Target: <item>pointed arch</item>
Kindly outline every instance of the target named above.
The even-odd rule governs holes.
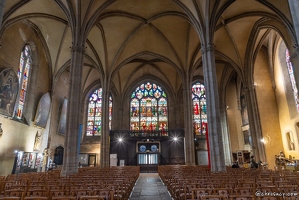
[[[159,86],[153,83],[147,82],[142,84],[134,90],[131,96],[130,107],[130,129],[134,131],[142,130],[143,131],[161,131],[163,136],[168,136],[166,131],[168,126],[168,113],[167,96],[163,89]]]
[[[27,43],[23,48],[22,52],[21,53],[19,66],[18,70],[18,74],[19,90],[18,97],[16,102],[15,111],[14,113],[16,118],[20,120],[22,119],[23,113],[27,95],[28,86],[29,78],[31,73],[32,61],[32,54],[30,46]]]

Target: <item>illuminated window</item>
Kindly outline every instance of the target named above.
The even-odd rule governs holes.
[[[16,118],[18,119],[22,119],[26,97],[27,92],[30,69],[32,65],[31,50],[29,45],[25,45],[21,53],[20,60],[20,62],[18,71],[19,91],[19,95],[18,102],[16,106]]]
[[[132,94],[131,98],[130,111],[130,129],[134,131],[142,130],[143,131],[161,131],[161,135],[166,136],[168,127],[168,114],[166,93],[162,89],[161,87],[151,83],[147,82],[142,84],[138,87],[136,89]]]
[[[86,135],[89,136],[100,136],[101,134],[101,127],[102,107],[102,88],[99,88],[92,93],[89,99],[88,109],[87,124],[87,130]],[[110,95],[109,100],[109,128],[111,131],[112,111],[112,98]]]
[[[206,135],[207,121],[206,102],[205,89],[203,84],[199,83],[195,83],[192,87],[192,92],[193,112],[194,135]]]
[[[292,86],[295,102],[296,104],[297,112],[299,112],[299,103],[298,90],[296,85],[296,81],[294,75],[293,68],[292,64],[290,60],[290,55],[288,49],[286,49],[286,61],[289,74]]]

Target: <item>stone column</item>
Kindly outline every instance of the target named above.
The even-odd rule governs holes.
[[[189,84],[189,81],[186,81],[185,85],[182,87],[185,87],[183,91],[184,105],[184,113],[185,141],[185,164],[188,165],[195,165],[195,157],[194,140],[193,127],[192,129],[193,122],[192,113],[191,111],[193,110],[192,105],[192,101],[191,84]]]
[[[80,113],[80,108],[82,107],[81,100],[81,91],[82,91],[81,87],[83,66],[83,60],[84,46],[73,46],[72,49],[71,61],[70,70],[70,83],[68,99],[67,115],[66,126],[66,132],[65,141],[64,154],[63,167],[61,173],[62,176],[70,175],[78,172],[78,141],[80,140],[79,135]]]
[[[110,166],[110,143],[109,141],[110,139],[109,134],[110,136],[109,121],[109,100],[110,92],[108,92],[108,83],[107,79],[105,79],[102,86],[102,126],[101,131],[102,129],[101,138],[101,149],[100,164],[101,168],[105,168]]]
[[[249,124],[251,134],[252,142],[252,153],[255,157],[256,162],[257,161],[261,160],[262,161],[266,161],[266,157],[264,144],[261,141],[262,137],[263,138],[261,130],[261,126],[260,121],[258,116],[259,114],[258,106],[257,106],[255,90],[253,86],[254,85],[249,85],[245,90],[245,94],[246,102],[248,110]]]
[[[296,34],[296,38],[297,42],[299,42],[299,11],[298,13],[299,9],[299,0],[288,0],[289,4],[289,7],[292,18],[293,24],[294,29]],[[298,43],[296,44],[298,45]]]
[[[2,25],[4,12],[4,8],[5,6],[6,0],[0,0],[0,28]]]
[[[229,139],[229,135],[227,126],[228,122],[227,121],[226,108],[223,104],[220,109],[221,119],[222,133],[223,143],[225,162],[226,165],[230,165],[232,160],[231,157],[231,149]]]
[[[289,4],[289,7],[292,18],[296,41],[294,42],[295,44],[293,45],[295,49],[295,52],[292,50],[294,49],[289,49],[291,55],[290,58],[291,61],[293,66],[294,74],[296,81],[297,88],[299,88],[299,72],[298,68],[299,64],[299,11],[299,0],[288,0]],[[291,53],[293,52],[295,53]]]
[[[219,97],[217,81],[216,69],[214,53],[214,45],[209,44],[202,46],[203,69],[204,75],[204,84],[206,93],[207,109],[208,127],[208,131],[210,151],[210,157],[211,171],[214,172],[226,171],[223,149],[223,143],[221,125],[220,114]]]

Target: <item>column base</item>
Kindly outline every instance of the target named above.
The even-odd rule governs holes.
[[[184,165],[189,166],[195,166],[195,163],[187,163]]]
[[[64,177],[78,173],[78,169],[74,170],[62,170],[60,174],[60,175]]]
[[[72,175],[78,173],[78,166],[75,164],[70,164],[67,166],[63,166],[63,167],[60,174],[61,176],[65,176]]]

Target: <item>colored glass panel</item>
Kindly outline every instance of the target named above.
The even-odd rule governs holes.
[[[100,136],[101,134],[101,127],[102,107],[102,90],[101,88],[96,90],[90,95],[88,106],[87,116],[87,122],[86,135],[89,136]],[[109,100],[109,129],[111,129],[112,119],[112,98],[110,95]]]
[[[193,114],[194,134],[197,135],[205,135],[206,133],[207,121],[206,102],[205,89],[203,84],[199,83],[195,83],[192,87],[192,92],[193,110]]]
[[[31,51],[30,46],[28,45],[26,45],[21,53],[20,60],[20,62],[18,72],[19,86],[20,84],[19,98],[18,103],[16,107],[17,112],[16,113],[16,118],[18,119],[22,119],[22,116],[24,108],[26,97],[28,85],[28,81],[30,72],[30,68],[32,64]]]
[[[164,135],[167,135],[168,119],[167,99],[166,98],[167,96],[160,86],[148,82],[142,84],[133,92],[131,96],[130,113],[130,124],[131,130],[157,131],[159,130],[163,132],[164,130]]]
[[[296,85],[296,81],[294,75],[292,63],[291,64],[289,51],[290,50],[286,49],[286,54],[285,52],[286,58],[286,62],[290,78],[291,83],[292,85],[293,93],[296,105],[297,111],[298,113],[299,111],[299,103],[298,90]]]

